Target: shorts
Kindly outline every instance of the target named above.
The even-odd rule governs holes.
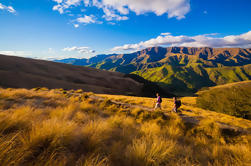
[[[161,108],[161,103],[156,103],[155,108],[155,109],[160,108]]]

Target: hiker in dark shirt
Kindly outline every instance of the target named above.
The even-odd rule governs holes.
[[[178,108],[181,106],[181,102],[179,99],[178,101],[176,97],[173,97],[173,101],[174,105],[173,107],[173,111],[177,113],[178,112]]]
[[[156,94],[157,98],[157,99],[154,109],[155,110],[158,108],[160,108],[161,111],[161,107],[162,99],[158,93]]]

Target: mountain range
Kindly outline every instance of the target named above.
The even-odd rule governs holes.
[[[198,47],[200,48],[192,47],[169,47],[165,48],[161,47],[151,47],[143,50],[127,54],[98,55],[89,59],[78,59],[70,58],[72,59],[55,60],[58,62],[66,63],[76,65],[93,67],[94,68],[120,72],[127,74],[129,73],[139,75],[145,79],[156,83],[166,90],[179,95],[183,95],[192,94],[202,88],[217,85],[239,81],[250,80],[251,78],[251,48],[220,48]]]

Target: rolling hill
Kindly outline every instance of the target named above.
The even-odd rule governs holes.
[[[206,90],[200,91],[198,92],[197,105],[198,106],[202,108],[207,109],[218,112],[228,114],[234,116],[240,117],[251,120],[251,99],[250,101],[251,95],[251,81],[243,81],[241,82],[233,83],[212,87]]]
[[[192,94],[202,88],[217,85],[239,81],[250,80],[251,78],[251,49],[233,48],[213,48],[203,47],[199,48],[187,47],[170,47],[166,48],[158,47],[153,47],[129,54],[98,55],[89,59],[77,59],[66,62],[75,65],[80,65],[113,71],[116,71],[124,73],[131,73],[136,74],[148,80],[156,82],[163,88],[178,95],[183,95]],[[64,59],[57,61],[65,63]]]
[[[82,89],[85,91],[90,92],[112,94],[122,94],[142,96],[153,95],[155,91],[159,91],[167,96],[171,94],[169,94],[163,91],[156,85],[137,76],[137,82],[136,78],[131,75],[126,75],[121,73],[101,70],[96,69],[88,67],[75,66],[71,65],[46,61],[30,59],[11,56],[0,55],[0,86],[6,88],[10,87],[13,88],[29,88],[42,87],[53,88],[76,89]]]

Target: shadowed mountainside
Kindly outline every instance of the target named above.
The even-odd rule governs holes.
[[[146,96],[151,94],[143,91],[143,90],[146,85],[142,82],[138,82],[128,77],[124,74],[116,72],[106,71],[96,69],[87,67],[76,66],[65,64],[46,61],[23,58],[11,56],[0,55],[0,86],[4,87],[21,88],[25,88],[44,87],[53,88],[76,89],[82,89],[85,91],[89,91],[97,93],[118,94],[125,94],[129,95]]]

